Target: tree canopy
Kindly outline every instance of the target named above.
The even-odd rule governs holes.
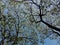
[[[60,37],[60,0],[0,0],[0,45],[40,45],[40,44],[44,45],[45,44],[44,40],[48,38],[51,40],[57,40],[57,43],[60,44],[60,39],[59,41]]]

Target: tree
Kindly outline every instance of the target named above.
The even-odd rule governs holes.
[[[47,25],[47,26],[60,32],[60,28],[55,27],[49,24],[42,19],[42,16],[45,14],[41,14],[42,13],[42,9],[41,8],[42,4],[39,5],[32,0],[31,0],[33,3],[34,4],[39,8],[40,12],[40,13],[38,16],[40,17],[40,21],[37,22],[41,22]],[[42,3],[42,2],[43,1],[39,2]]]
[[[60,27],[59,29],[60,25],[59,26],[60,22],[59,24],[60,19],[59,6],[60,2],[57,0],[55,0],[55,2],[51,0],[3,0],[5,1],[1,0],[0,3],[1,3],[0,6],[0,30],[2,30],[1,33],[1,37],[4,39],[1,39],[0,44],[3,45],[11,45],[9,44],[13,45],[17,44],[15,45],[38,45],[43,44],[44,45],[44,40],[47,38],[53,39],[57,39],[58,36],[59,38],[60,32]]]

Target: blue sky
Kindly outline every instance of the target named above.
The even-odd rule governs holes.
[[[58,45],[57,40],[51,40],[48,38],[44,40],[45,44],[43,45]]]

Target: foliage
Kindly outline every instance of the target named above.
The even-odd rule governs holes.
[[[47,38],[54,39],[58,39],[58,37],[60,36],[52,31],[55,30],[48,27],[48,26],[41,22],[37,23],[38,20],[39,22],[40,18],[38,15],[40,12],[39,7],[38,7],[30,0],[20,0],[22,1],[18,0],[3,0],[5,1],[1,0],[0,3],[0,27],[1,35],[0,33],[1,36],[0,37],[1,41],[0,39],[0,44],[2,45],[3,42],[3,45],[19,45],[17,44],[22,45],[28,45],[29,42],[30,44],[31,45],[39,45],[40,43],[44,44],[44,40]],[[43,0],[41,1],[42,5],[41,10],[42,8],[42,12],[44,15],[43,16],[43,20],[51,25],[55,26],[59,28],[60,28],[60,14],[59,10],[60,12],[59,6],[59,2],[60,4],[59,0],[52,0],[54,1],[50,0]],[[40,0],[33,0],[36,4],[40,5]],[[56,41],[59,43],[60,43],[59,40]],[[52,35],[54,36],[51,36]]]

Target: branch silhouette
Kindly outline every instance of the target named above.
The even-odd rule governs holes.
[[[31,0],[33,3],[34,4],[39,8],[40,14],[38,16],[40,17],[40,21],[36,22],[38,23],[41,22],[48,26],[48,27],[60,32],[60,28],[56,27],[52,25],[51,25],[43,20],[41,12],[42,12],[40,6],[41,8],[42,4],[40,5],[39,5],[32,0]]]

